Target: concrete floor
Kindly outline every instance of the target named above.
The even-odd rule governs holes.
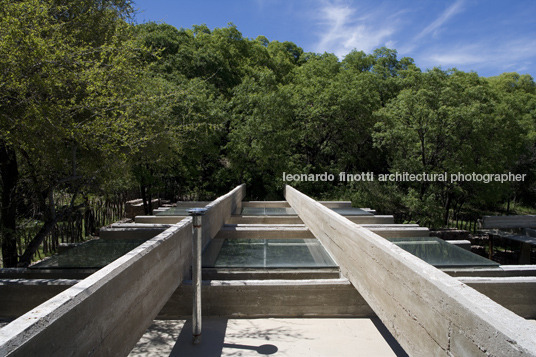
[[[407,356],[387,330],[378,319],[352,318],[317,319],[311,318],[304,319],[296,318],[240,319],[204,318],[202,341],[200,345],[192,345],[192,328],[190,320],[155,320],[132,351],[129,356],[201,356],[205,357],[228,356],[254,356],[265,355],[298,357],[333,356],[343,357],[348,356]]]

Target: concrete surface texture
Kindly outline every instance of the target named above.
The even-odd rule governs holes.
[[[76,355],[119,356],[128,353],[165,304],[182,280],[188,275],[191,264],[192,225],[190,216],[85,279],[28,312],[0,330],[0,356],[8,355],[19,356],[59,356]],[[203,225],[207,224],[214,232],[207,238],[212,238],[231,214],[232,209],[241,203],[244,193],[244,184],[210,204]]]
[[[300,357],[331,356],[344,357],[373,356],[377,357],[390,356],[407,356],[397,343],[378,319],[242,319],[204,318],[201,344],[193,346],[192,341],[192,328],[190,320],[155,320],[128,356],[132,357],[175,356],[205,357],[228,356],[256,356],[263,355]]]
[[[323,206],[290,186],[286,186],[285,197],[314,235],[318,238],[339,264],[343,276],[347,277],[378,316],[408,353],[417,356],[530,356],[536,356],[536,329],[522,318],[469,287],[401,249],[372,232],[353,223]]]
[[[53,356],[84,355],[109,356],[126,355],[165,304],[188,270],[192,230],[191,219],[171,228],[133,250],[82,281],[35,308],[0,330],[0,356],[8,355],[17,356]],[[156,281],[153,276],[159,277]]]

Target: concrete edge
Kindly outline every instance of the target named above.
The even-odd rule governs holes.
[[[356,257],[350,257],[351,264],[345,260],[349,257],[339,254],[332,254],[338,262],[342,270],[388,328],[410,354],[459,353],[463,351],[483,354],[488,353],[496,355],[536,355],[536,343],[533,337],[536,333],[536,326],[498,304],[480,293],[403,250],[372,232],[355,224],[323,206],[297,190],[287,185],[285,189],[285,197],[307,225],[330,251],[334,244],[343,252],[355,248],[363,253],[371,254],[369,258],[362,255],[360,265],[369,260],[390,273],[375,271],[376,279],[382,279],[384,286],[397,287],[402,290],[395,290],[397,295],[415,298],[420,297],[416,300],[398,301],[375,287],[367,286],[369,282],[355,279],[366,276],[355,262]],[[433,313],[423,320],[421,309]],[[329,235],[336,232],[344,237],[338,239]],[[392,280],[393,275],[400,275],[400,281]],[[437,301],[442,302],[436,306],[425,306]],[[425,336],[414,335],[418,331],[429,335]],[[390,302],[392,306],[381,305]],[[444,341],[438,342],[439,335]]]

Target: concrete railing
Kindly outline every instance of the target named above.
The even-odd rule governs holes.
[[[203,248],[214,238],[221,228],[230,218],[234,211],[240,211],[243,198],[245,197],[246,191],[245,184],[237,186],[237,187],[225,195],[218,198],[207,205],[206,204],[207,211],[202,220],[203,232]]]
[[[353,223],[293,188],[286,185],[285,194],[287,200],[308,227],[330,252],[340,266],[342,274],[347,277],[402,346],[410,355],[419,356],[536,356],[536,325],[527,321],[461,282],[451,277],[370,231]]]
[[[114,356],[127,355],[181,282],[188,273],[191,261],[192,227],[190,217],[155,237],[68,289],[30,311],[0,330],[0,356],[71,356],[75,355]]]

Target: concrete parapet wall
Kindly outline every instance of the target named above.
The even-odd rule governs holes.
[[[305,238],[315,238],[313,234],[304,226],[299,227],[287,226],[260,226],[258,227],[246,226],[226,225],[218,232],[215,238],[220,239],[236,239],[245,238],[250,239],[254,238],[265,239],[292,239],[296,238],[300,239]]]
[[[278,208],[282,207],[287,208],[291,206],[285,201],[245,201],[243,202],[242,203],[242,207],[259,207],[274,208]],[[236,213],[239,214],[239,212]]]
[[[203,280],[299,280],[322,279],[336,279],[340,278],[340,272],[338,268],[273,268],[269,269],[257,268],[203,268],[202,273]]]
[[[480,277],[461,277],[457,279],[466,284],[522,317],[528,319],[536,319],[536,277],[496,277],[492,278]]]
[[[385,238],[396,238],[419,237],[429,237],[429,229],[425,227],[390,227],[386,226],[384,227],[373,227],[367,228],[371,231]]]
[[[178,286],[188,273],[191,257],[192,227],[190,217],[180,223],[141,245],[90,276],[27,313],[0,330],[0,355],[21,356],[70,356],[75,355],[114,356],[127,355]]]
[[[102,228],[99,233],[100,239],[121,240],[138,239],[148,239],[152,238],[161,233],[167,229],[162,227],[160,228],[138,227],[140,228]]]
[[[353,206],[352,205],[351,201],[317,201],[320,203],[325,206],[329,208],[350,208]]]
[[[290,206],[287,201],[242,201],[242,207],[259,207],[274,208],[278,208],[282,207],[289,208]],[[318,201],[327,207],[332,208],[351,208],[351,201]]]
[[[286,199],[313,233],[331,253],[340,266],[342,274],[348,278],[401,345],[410,355],[419,356],[536,356],[536,326],[498,304],[477,291],[408,253],[374,233],[353,223],[323,206],[290,186],[286,186],[285,193]]]
[[[14,319],[22,315],[51,298],[78,283],[81,280],[61,279],[0,279],[0,319]]]
[[[373,215],[369,216],[345,216],[345,218],[354,223],[359,224],[394,224],[394,217],[391,215]]]
[[[239,280],[217,281],[204,281],[202,288],[202,310],[204,316],[239,317],[373,317],[374,313],[365,301],[346,279],[315,279],[311,280]],[[192,311],[192,285],[182,284],[175,292],[159,314],[157,319],[176,319],[189,318]]]
[[[31,279],[47,279],[45,280],[66,279],[81,280],[96,272],[99,269],[42,269],[20,268],[5,268],[0,270],[0,279],[16,279],[20,280]]]
[[[224,223],[231,224],[303,224],[303,221],[297,216],[247,216],[233,215]]]
[[[515,277],[532,276],[536,276],[536,265],[502,265],[495,268],[455,268],[441,269],[450,275],[456,277],[467,276],[490,277]]]
[[[135,200],[127,201],[125,205],[125,209],[126,217],[129,218],[133,218],[137,215],[142,215],[146,212],[144,212],[143,201],[142,199],[137,199]],[[160,199],[156,198],[158,199],[152,199],[151,201],[151,205],[153,209],[157,208],[160,204]]]
[[[225,195],[218,198],[206,206],[207,211],[202,220],[203,232],[203,245],[205,248],[212,238],[214,238],[221,228],[231,216],[233,212],[241,210],[242,201],[246,193],[245,184],[242,184]]]
[[[188,216],[166,216],[162,215],[164,216],[136,216],[135,218],[135,222],[137,223],[152,224],[176,224]]]

